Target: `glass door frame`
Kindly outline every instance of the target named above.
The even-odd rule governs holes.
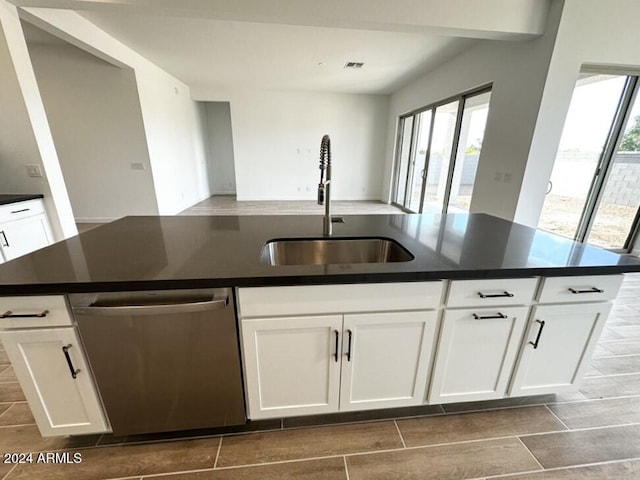
[[[441,213],[446,214],[448,209],[461,131],[465,102],[467,98],[493,91],[491,83],[464,92],[418,109],[413,110],[399,116],[396,137],[396,147],[394,153],[394,164],[392,186],[391,204],[408,213],[422,213],[427,184],[426,183],[428,172],[431,149],[436,110],[439,107],[458,101],[456,120],[452,142],[452,146]],[[400,159],[405,122],[407,118],[413,117],[409,158],[413,158],[417,141],[417,136],[419,121],[419,115],[428,110],[432,111],[427,149],[424,158],[424,166],[421,172],[422,182],[419,211],[415,212],[406,207],[410,186],[415,172],[409,173],[412,169],[408,169],[405,181],[405,194],[400,205],[396,200],[398,190],[400,170]]]
[[[574,238],[575,241],[583,243],[587,240],[594,222],[601,202],[604,195],[604,191],[614,163],[614,158],[616,154],[632,109],[640,87],[640,77],[636,75],[628,75],[610,128],[591,183]],[[631,250],[636,239],[640,233],[640,205],[635,216],[628,235],[622,248],[613,248],[608,250],[621,253],[627,253]]]

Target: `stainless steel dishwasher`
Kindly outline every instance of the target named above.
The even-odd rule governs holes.
[[[235,313],[232,289],[206,289],[202,290],[175,290],[78,294],[68,295],[98,388],[114,433],[125,434],[170,431],[243,424],[246,420]]]

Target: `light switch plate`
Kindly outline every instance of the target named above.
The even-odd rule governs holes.
[[[30,164],[25,165],[29,178],[30,177],[42,177],[42,173],[41,169],[39,165],[31,164]]]
[[[140,162],[132,162],[131,164],[131,168],[134,170],[144,170],[144,163]]]

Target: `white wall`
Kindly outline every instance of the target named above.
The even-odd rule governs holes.
[[[207,130],[207,135],[209,143],[209,160],[208,176],[212,194],[236,194],[236,187],[233,142],[230,107],[229,102],[202,102],[206,112]]]
[[[76,221],[81,222],[106,222],[128,215],[158,215],[158,210],[135,78],[133,70],[112,65],[71,45],[37,45],[29,45],[31,58],[58,154]],[[131,162],[141,163],[145,170],[132,170]]]
[[[60,168],[57,155],[32,67],[16,9],[4,0],[0,0],[0,193],[42,193],[55,239],[60,240],[77,234],[73,214]],[[40,165],[43,174],[42,178],[28,178],[25,168],[26,164]]]
[[[38,8],[29,8],[24,10],[25,19],[45,30],[55,34],[75,45],[112,63],[130,67],[134,69],[157,200],[158,210],[161,215],[172,215],[209,196],[210,192],[206,172],[207,145],[204,138],[205,130],[203,109],[190,98],[189,88],[183,83],[74,12],[66,10],[54,10]]]
[[[385,136],[388,112],[388,96],[335,94],[296,92],[242,91],[229,94],[233,135],[237,194],[238,200],[279,200],[316,199],[319,179],[319,152],[320,140],[324,134],[330,134],[332,147],[333,199],[346,200],[380,199],[384,158]]]
[[[539,38],[526,42],[507,42],[483,41],[392,95],[387,133],[386,159],[383,197],[390,200],[392,171],[397,121],[399,115],[482,85],[493,84],[490,106],[470,211],[488,213],[511,220],[520,220],[516,216],[521,184],[527,164],[538,115],[538,111],[546,80],[548,65],[552,54],[558,21],[561,12],[562,2],[555,1],[552,5],[545,34]]]

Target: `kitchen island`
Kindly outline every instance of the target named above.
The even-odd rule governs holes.
[[[1,310],[35,316],[40,319],[4,318],[2,340],[33,327],[48,327],[53,337],[64,329],[76,336],[72,343],[81,345],[74,318],[68,311],[66,294],[80,293],[233,287],[237,309],[248,417],[252,419],[492,399],[555,392],[573,388],[582,377],[625,272],[640,272],[640,261],[482,214],[464,215],[360,215],[344,217],[344,223],[334,224],[334,238],[374,237],[394,240],[410,253],[410,260],[384,263],[272,266],[263,262],[262,247],[273,239],[321,238],[322,218],[315,216],[170,217],[127,217],[0,266]],[[28,390],[39,391],[29,359],[14,352],[13,362],[26,364],[16,370],[42,433],[49,435],[92,433],[111,429],[100,400],[100,379],[96,388],[82,350],[76,347],[73,360],[79,364],[86,383],[65,380],[89,415],[76,421],[67,417],[56,426],[44,413],[44,400]],[[43,330],[38,330],[38,342],[68,342],[43,338]],[[41,362],[46,377],[48,362]]]

